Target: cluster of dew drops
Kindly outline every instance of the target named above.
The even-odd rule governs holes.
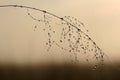
[[[27,9],[27,13],[29,17],[36,21],[40,24],[44,24],[43,29],[46,33],[48,37],[47,42],[45,43],[48,47],[47,50],[48,52],[51,48],[52,50],[52,46],[55,45],[61,49],[62,50],[69,52],[70,54],[74,54],[74,62],[79,62],[80,59],[79,58],[78,54],[86,55],[87,56],[85,60],[89,63],[90,63],[92,59],[93,61],[94,59],[95,63],[93,66],[94,70],[95,68],[96,70],[99,65],[103,65],[104,59],[103,61],[104,53],[102,51],[97,45],[89,36],[87,33],[88,31],[82,22],[80,21],[76,18],[69,16],[65,16],[61,18],[53,14],[52,15],[48,13],[45,12],[47,11],[43,11],[41,16],[43,17],[40,19],[33,17],[31,13]],[[34,31],[37,27],[39,26],[34,26]],[[58,27],[57,29],[58,26],[60,30],[58,31],[57,32]],[[56,34],[58,36],[56,37]],[[57,38],[58,38],[59,39],[55,39]]]

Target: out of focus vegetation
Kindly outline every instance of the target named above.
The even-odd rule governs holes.
[[[75,64],[59,64],[61,65],[55,64],[48,64],[50,65],[45,65],[29,66],[13,66],[7,65],[5,66],[1,65],[0,68],[0,80],[120,80],[120,71],[117,69],[109,65],[110,66],[105,66],[101,69],[99,71],[99,69],[94,70],[89,68],[90,67],[84,66],[82,64],[82,66]]]

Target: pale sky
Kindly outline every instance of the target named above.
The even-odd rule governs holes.
[[[113,61],[119,61],[120,55],[120,36],[119,38],[120,30],[120,1],[118,0],[0,0],[0,5],[14,4],[18,4],[27,6],[31,6],[36,8],[43,9],[62,17],[63,16],[73,16],[75,17],[84,23],[89,30],[89,33],[91,37],[100,47]],[[25,55],[27,56],[29,54],[24,54],[31,51],[28,51],[28,50],[34,47],[34,48],[38,48],[33,51],[39,51],[39,46],[40,45],[35,46],[35,44],[38,44],[34,42],[39,42],[38,34],[40,33],[36,33],[29,34],[29,32],[34,24],[29,24],[33,22],[27,21],[29,18],[25,18],[26,19],[26,22],[22,21],[23,20],[25,16],[25,10],[22,14],[20,9],[8,8],[0,8],[0,40],[1,38],[0,47],[1,47],[0,52],[1,61],[4,61],[4,59],[13,60],[10,57],[11,54],[5,54],[5,53],[14,51],[14,56],[18,62],[22,60],[22,58],[26,58]],[[33,40],[34,44],[30,44],[29,46],[27,44],[31,43]],[[20,41],[21,38],[24,38],[25,40]],[[19,20],[18,21],[14,20],[16,19],[16,16]],[[34,59],[39,56],[37,55],[33,57],[35,58]],[[26,26],[31,26],[31,28],[25,27]],[[38,40],[34,40],[33,37],[36,39],[38,39]],[[20,26],[25,26],[23,27],[19,28]],[[19,41],[21,43],[16,43]],[[21,56],[20,58],[17,56]],[[37,35],[35,36],[34,36],[35,34]],[[31,46],[33,46],[33,47],[29,47]],[[19,49],[17,48],[18,46],[19,48]],[[17,16],[20,15],[22,16]],[[31,36],[32,34],[32,37],[29,36]],[[10,46],[12,45],[13,47]],[[20,47],[21,46],[22,46],[24,47]],[[19,27],[18,25],[19,23]]]

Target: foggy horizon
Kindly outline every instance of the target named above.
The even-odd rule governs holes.
[[[105,0],[93,1],[95,0],[89,1],[85,0],[79,1],[78,0],[74,1],[75,0],[67,1],[69,0],[63,1],[54,1],[50,2],[46,0],[42,1],[36,1],[38,0],[32,1],[12,1],[2,0],[0,4],[0,5],[15,4],[32,7],[47,11],[61,17],[66,16],[72,16],[83,22],[85,26],[89,31],[87,34],[91,37],[102,50],[102,51],[108,56],[104,58],[110,62],[109,59],[114,63],[118,63],[119,61],[120,56],[119,52],[120,52],[119,48],[120,44],[120,39],[118,36],[120,32],[119,31],[119,12],[119,1],[111,1]],[[65,52],[63,51],[56,55],[57,51],[61,51],[60,49],[54,48],[50,51],[50,54],[44,50],[48,49],[44,45],[47,37],[43,31],[41,30],[42,26],[36,22],[31,19],[27,14],[27,10],[25,9],[16,8],[12,7],[13,8],[7,7],[9,8],[0,8],[0,13],[1,11],[0,18],[1,16],[0,23],[0,34],[1,38],[0,47],[0,62],[3,63],[12,63],[12,62],[17,64],[26,63],[38,63],[42,61],[44,62],[42,63],[49,61],[49,60],[53,61],[53,62],[57,60],[61,62],[68,59],[69,60],[70,55],[64,54]],[[41,17],[39,12],[30,10],[29,11],[33,16],[37,18]],[[34,32],[34,26],[37,26],[37,30],[36,28]],[[81,57],[86,58],[85,56],[81,56]],[[56,46],[55,46],[53,47],[58,47]],[[54,52],[51,51],[55,50],[54,51]]]

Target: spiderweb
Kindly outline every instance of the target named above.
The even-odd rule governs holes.
[[[36,21],[39,25],[35,25],[34,28],[34,32],[40,26],[42,26],[43,31],[47,34],[47,42],[45,42],[45,44],[47,47],[47,51],[49,52],[55,46],[69,54],[70,56],[74,57],[73,62],[75,63],[79,63],[81,61],[87,62],[93,69],[96,69],[104,64],[104,53],[99,47],[91,38],[87,33],[88,33],[88,31],[82,22],[78,20],[78,19],[71,16],[67,16],[61,17],[55,15],[44,10],[40,10],[35,8],[25,6],[13,5],[10,5],[6,6],[1,6],[4,7],[14,7],[25,8],[27,10],[27,14],[31,19],[32,20]],[[31,10],[39,11],[39,16],[35,17],[32,13]]]
[[[52,46],[55,45],[61,49],[66,51],[69,52],[70,56],[72,53],[74,57],[74,62],[78,62],[82,59],[79,59],[80,54],[84,55],[85,56],[86,56],[84,60],[85,60],[89,63],[93,63],[94,61],[94,68],[96,68],[98,64],[99,65],[103,65],[103,55],[104,55],[102,51],[90,37],[86,34],[89,31],[85,28],[84,24],[75,18],[70,16],[66,16],[60,19],[59,19],[55,17],[45,13],[44,11],[43,14],[43,18],[39,19],[37,19],[30,14],[30,12],[28,12],[28,15],[34,20],[38,21],[40,25],[41,24],[44,24],[43,29],[48,36],[48,41],[46,42],[47,48],[48,46],[47,50],[48,52],[51,48],[52,50]],[[33,27],[35,28],[34,31],[37,27],[37,26]],[[82,30],[81,28],[82,26]],[[84,31],[86,32],[83,32]]]

